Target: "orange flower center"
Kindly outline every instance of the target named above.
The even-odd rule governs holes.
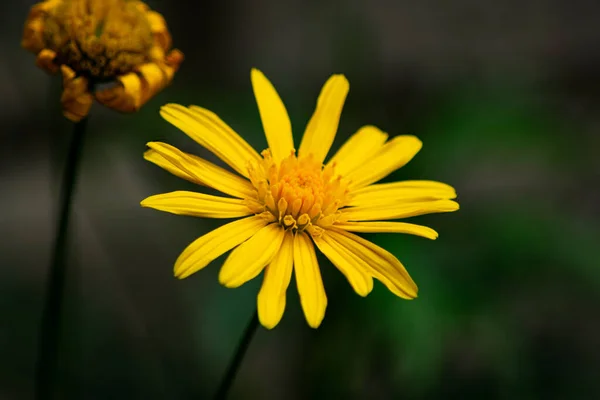
[[[306,230],[313,235],[319,235],[325,227],[329,226],[337,220],[340,214],[338,210],[346,204],[348,194],[347,183],[341,176],[335,176],[333,165],[324,167],[310,156],[299,158],[293,152],[278,165],[273,162],[270,151],[265,149],[262,154],[263,158],[261,162],[249,166],[250,179],[256,189],[256,197],[245,201],[254,213],[261,215],[270,221],[277,222],[285,229],[296,231]]]

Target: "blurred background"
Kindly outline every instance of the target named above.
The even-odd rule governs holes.
[[[415,134],[425,143],[417,158],[386,180],[429,179],[450,183],[459,191],[460,212],[412,218],[439,231],[436,242],[406,235],[374,234],[365,236],[396,254],[420,286],[419,299],[409,302],[396,298],[379,283],[365,300],[356,295],[336,268],[321,261],[329,303],[323,325],[315,331],[304,322],[294,282],[289,286],[287,311],[276,330],[258,330],[231,393],[231,399],[589,399],[600,398],[600,223],[600,2],[589,0],[513,0],[331,1],[269,0],[212,2],[155,0],[146,2],[166,17],[175,44],[187,57],[171,85],[135,115],[120,115],[94,104],[75,201],[59,375],[61,396],[66,399],[168,399],[209,398],[214,392],[254,309],[260,278],[235,290],[220,287],[216,276],[224,257],[183,282],[173,278],[173,261],[192,240],[223,223],[141,209],[139,201],[152,194],[194,187],[142,159],[146,141],[160,140],[212,159],[205,150],[159,117],[158,108],[165,103],[197,104],[213,110],[259,150],[267,147],[249,80],[250,67],[258,67],[274,82],[290,113],[297,142],[313,109],[321,86],[332,73],[344,73],[352,83],[334,149],[363,124],[374,124],[392,135]],[[0,399],[31,399],[39,324],[55,224],[60,171],[73,126],[59,114],[60,77],[50,77],[34,65],[34,56],[19,47],[24,20],[33,1],[1,2],[0,119]]]

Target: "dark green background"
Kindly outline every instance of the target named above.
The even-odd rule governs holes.
[[[393,135],[414,133],[425,143],[417,158],[387,179],[434,179],[452,184],[458,191],[461,211],[411,219],[437,229],[441,236],[435,241],[404,235],[378,234],[364,235],[398,255],[420,287],[419,298],[409,302],[396,298],[379,283],[365,300],[354,294],[342,275],[324,261],[322,267],[329,304],[322,327],[312,331],[303,320],[294,283],[289,287],[287,311],[277,329],[258,331],[231,394],[231,399],[600,399],[600,316],[599,311],[600,123],[600,3],[590,1],[482,2],[467,1],[279,1],[239,2],[148,2],[166,16],[176,45],[187,57],[172,85],[134,115],[120,115],[96,105],[92,109],[73,217],[66,323],[62,334],[60,388],[65,399],[174,399],[207,398],[213,393],[254,307],[260,279],[233,290],[219,286],[217,276],[222,259],[182,282],[173,278],[172,263],[189,242],[222,223],[142,209],[138,202],[151,194],[195,187],[142,160],[147,141],[161,140],[210,159],[215,158],[157,115],[159,106],[167,102],[202,105],[214,111],[259,150],[266,146],[249,79],[250,67],[260,68],[274,83],[287,106],[298,142],[322,84],[333,73],[344,73],[352,84],[334,149],[363,124],[374,124]],[[59,115],[60,78],[51,78],[34,66],[34,56],[19,48],[23,22],[31,2],[1,3],[0,118],[0,397],[4,399],[30,399],[43,292],[53,234],[60,168],[72,126]]]

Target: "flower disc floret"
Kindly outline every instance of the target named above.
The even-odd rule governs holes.
[[[324,166],[313,158],[312,154],[304,157],[297,157],[294,151],[278,165],[274,162],[269,149],[262,152],[263,160],[249,165],[249,177],[256,190],[256,197],[246,199],[247,204],[255,214],[259,214],[271,222],[277,221],[284,229],[299,232],[306,230],[312,235],[320,236],[323,229],[331,225],[338,220],[341,214],[338,210],[346,204],[349,192],[347,182],[340,176],[335,174],[335,165]]]

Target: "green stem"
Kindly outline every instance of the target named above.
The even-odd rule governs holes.
[[[258,315],[257,311],[255,311],[245,330],[236,350],[235,354],[229,365],[224,377],[215,396],[215,400],[223,400],[227,398],[228,393],[231,388],[244,357],[259,324]]]
[[[53,384],[56,377],[60,332],[62,316],[63,296],[67,271],[67,238],[71,206],[81,157],[83,141],[86,129],[88,117],[75,124],[64,171],[60,201],[60,211],[51,264],[47,281],[46,295],[41,324],[35,375],[35,398],[39,400],[44,399],[49,399],[53,397]]]

